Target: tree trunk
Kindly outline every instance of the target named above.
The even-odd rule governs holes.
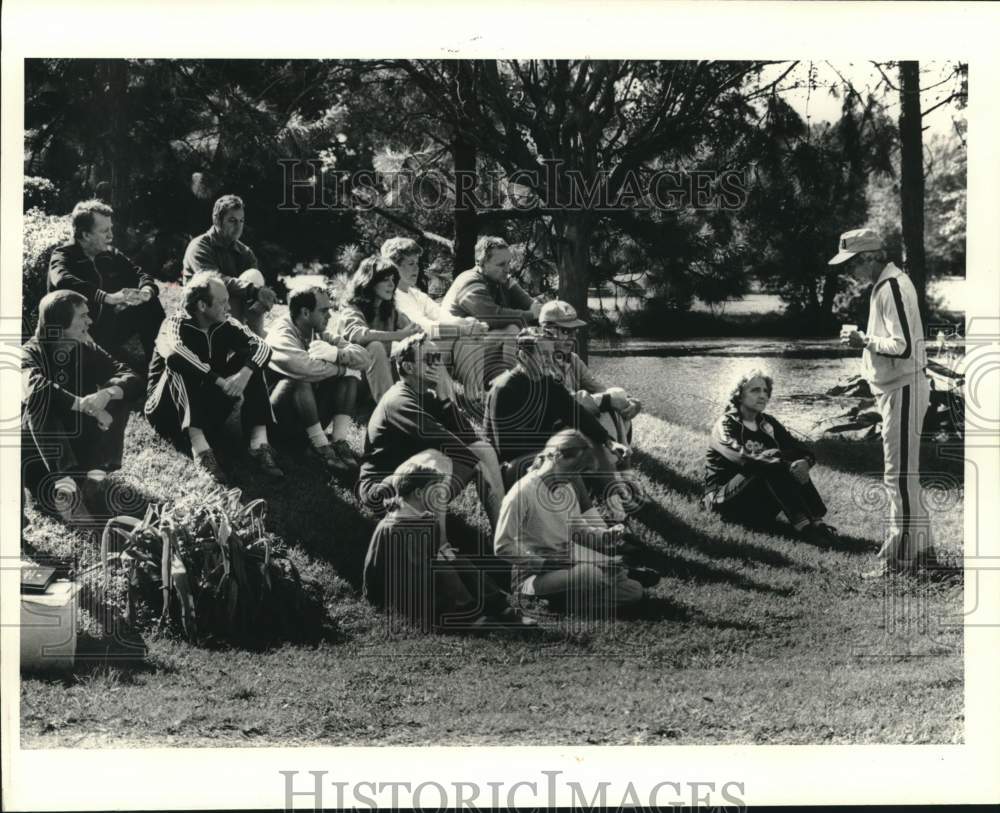
[[[823,293],[820,308],[819,318],[817,324],[819,333],[826,333],[832,326],[832,315],[834,299],[839,290],[839,273],[835,270],[826,272],[824,280]]]
[[[558,242],[557,254],[559,277],[559,298],[570,303],[575,308],[580,319],[588,321],[587,295],[588,291],[590,246],[594,225],[591,215],[585,211],[569,211],[559,217],[557,224],[557,232],[561,238]],[[586,327],[577,331],[578,346],[577,351],[584,363],[589,359],[589,333]]]
[[[459,192],[456,197],[456,204],[454,212],[454,275],[470,268],[475,264],[474,249],[478,234],[477,213],[470,196],[464,196]],[[476,151],[474,146],[463,139],[461,135],[456,135],[452,145],[453,159],[457,178],[466,177],[474,177],[476,170]],[[456,189],[460,189],[461,181],[456,184]]]
[[[462,128],[456,128],[452,149],[456,181],[456,203],[454,213],[454,275],[470,268],[475,264],[474,247],[478,235],[477,214],[473,201],[473,191],[469,187],[476,174],[477,155],[475,146],[464,138]],[[456,73],[458,89],[462,103],[462,115],[471,119],[476,115],[475,96],[474,66],[467,59],[457,62]]]
[[[108,92],[106,99],[107,111],[110,181],[110,203],[115,212],[115,221],[124,229],[131,223],[131,214],[129,181],[130,169],[128,158],[130,153],[129,142],[129,116],[127,108],[128,64],[124,59],[107,60]]]
[[[901,112],[899,122],[901,157],[901,226],[903,246],[903,260],[917,293],[921,314],[926,324],[926,272],[924,238],[924,187],[919,65],[918,61],[903,61],[899,63]]]

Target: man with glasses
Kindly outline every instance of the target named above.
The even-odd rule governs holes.
[[[557,344],[556,337],[542,328],[524,328],[517,337],[517,366],[497,378],[487,396],[485,430],[501,461],[507,463],[507,482],[517,481],[556,431],[568,428],[578,429],[594,443],[599,470],[610,476],[628,455],[627,447],[616,441],[594,416],[576,402],[563,385],[551,375]]]
[[[608,387],[597,379],[575,351],[577,330],[588,323],[578,318],[577,311],[566,301],[554,300],[545,304],[540,311],[539,322],[544,329],[554,334],[557,339],[553,371],[582,407],[599,419],[612,436],[627,446],[631,442],[632,428],[631,421],[641,411],[642,405],[640,401],[630,396],[620,387]]]
[[[842,234],[839,252],[828,263],[836,265],[849,261],[846,271],[861,283],[873,283],[866,332],[853,330],[842,335],[841,341],[851,347],[862,349],[863,376],[869,383],[881,416],[884,459],[884,484],[891,500],[885,542],[879,552],[880,567],[863,575],[877,578],[889,571],[910,570],[932,559],[933,552],[928,515],[922,499],[919,477],[920,436],[929,401],[930,386],[925,373],[926,360],[923,329],[916,291],[908,276],[891,261],[880,236],[871,229],[858,229]]]
[[[474,477],[481,502],[494,529],[504,493],[499,463],[492,447],[477,436],[468,418],[455,400],[455,386],[444,365],[444,354],[423,332],[399,341],[392,355],[392,360],[400,380],[387,390],[376,406],[367,426],[358,487],[359,499],[378,515],[384,514],[384,501],[393,496],[382,481],[411,457],[431,449],[444,453],[452,462],[451,497],[457,496]]]

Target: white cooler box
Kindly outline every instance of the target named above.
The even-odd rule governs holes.
[[[51,583],[44,594],[21,594],[20,631],[21,672],[59,670],[71,670],[74,663],[77,634],[77,595],[79,591],[79,583],[63,580],[58,580]]]

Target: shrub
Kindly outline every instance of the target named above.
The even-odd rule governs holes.
[[[68,218],[63,215],[50,215],[37,208],[32,208],[24,214],[22,269],[22,336],[27,337],[33,333],[37,319],[38,303],[45,293],[49,260],[53,249],[57,246],[69,241],[72,236],[71,226]]]
[[[48,178],[28,176],[24,178],[23,191],[23,208],[26,213],[32,209],[40,209],[46,212],[50,212],[56,201],[58,190],[57,186]]]

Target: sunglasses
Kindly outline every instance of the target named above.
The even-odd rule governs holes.
[[[423,353],[422,358],[425,364],[429,366],[434,366],[443,362],[444,352],[434,351],[431,351]]]

